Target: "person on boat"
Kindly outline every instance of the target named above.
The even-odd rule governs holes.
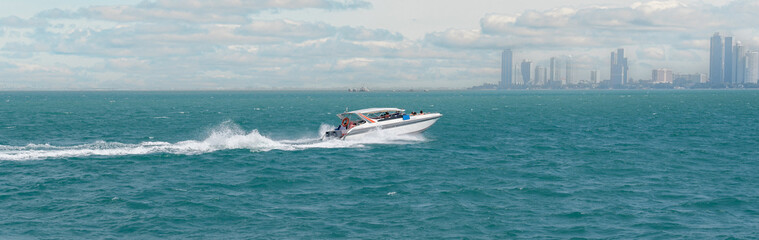
[[[419,115],[423,115],[424,114],[423,110],[420,110]]]
[[[414,116],[416,115],[416,112],[412,112],[411,115]]]
[[[343,118],[341,123],[336,130],[343,130],[350,129],[351,125],[351,121],[346,117],[347,118]]]

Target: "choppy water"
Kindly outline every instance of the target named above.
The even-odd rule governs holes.
[[[508,238],[757,238],[759,231],[759,91],[518,91],[514,92],[345,93],[328,92],[0,92],[0,238]],[[385,106],[444,113],[444,117],[425,134],[408,136],[387,136],[380,133],[355,141],[321,141],[319,133],[340,122],[334,115],[342,110]]]

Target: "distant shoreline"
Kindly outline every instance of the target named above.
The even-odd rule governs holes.
[[[125,90],[117,89],[109,90],[93,89],[71,90],[48,90],[24,89],[0,90],[0,93],[21,92],[342,92],[354,94],[389,93],[415,93],[438,92],[513,92],[536,91],[653,91],[701,91],[708,90],[720,91],[724,90],[731,91],[748,91],[759,90],[759,88],[685,88],[681,89],[675,88],[574,88],[562,89],[540,88],[530,88],[526,89],[437,89],[412,91],[404,90],[374,90],[370,92],[349,92],[345,90],[323,89],[279,89],[273,90],[251,89],[200,89],[178,90]]]

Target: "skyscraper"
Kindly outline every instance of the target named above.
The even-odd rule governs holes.
[[[724,56],[723,63],[724,61],[723,74],[723,81],[729,84],[734,83],[734,66],[733,59],[734,61],[733,52],[733,37],[727,35],[724,39]]]
[[[513,74],[512,72],[513,58],[513,54],[511,50],[512,49],[507,49],[502,52],[501,80],[500,88],[504,89],[513,85],[515,85],[515,83],[512,78]]]
[[[624,55],[624,48],[620,48],[615,52],[611,52],[610,66],[610,83],[612,87],[620,87],[627,82],[629,67],[628,69],[627,59]]]
[[[531,64],[532,62],[526,59],[521,63],[521,69],[523,84],[527,86],[531,79],[530,77],[531,69]]]
[[[515,65],[514,68],[514,75],[515,85],[524,85],[524,82],[522,78],[521,69],[519,65]]]
[[[745,83],[752,83],[754,84],[759,83],[759,52],[757,51],[750,51],[746,53],[746,66]]]
[[[709,80],[711,84],[720,84],[724,83],[723,78],[722,80],[723,74],[722,68],[723,66],[723,48],[722,39],[719,33],[715,33],[711,38],[710,43],[710,63]]]
[[[538,65],[535,68],[534,83],[532,84],[537,85],[545,85],[546,79],[546,75],[547,71],[546,68]]]
[[[745,82],[746,61],[745,60],[745,51],[740,41],[736,41],[734,48],[734,54],[733,52],[734,60],[734,71],[733,71],[735,78],[735,83],[741,84]]]
[[[560,81],[558,71],[558,61],[555,57],[551,57],[550,62],[549,70],[549,74],[548,78],[549,78],[552,84],[557,81]]]
[[[591,70],[590,75],[590,82],[593,83],[600,83],[600,71],[596,70]]]
[[[565,69],[566,77],[566,79],[565,84],[567,85],[574,84],[572,68],[572,57],[570,56],[568,56],[565,62],[566,71]]]
[[[512,81],[514,85],[517,85],[522,84],[521,77],[520,66],[516,64],[513,64],[513,72]]]

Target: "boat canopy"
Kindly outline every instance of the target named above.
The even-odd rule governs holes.
[[[353,122],[355,118],[366,120],[372,121],[368,119],[371,118],[376,114],[378,113],[391,112],[402,112],[406,111],[404,109],[394,108],[366,108],[368,109],[363,109],[351,111],[339,114],[336,115],[340,118],[342,118],[349,117]],[[365,116],[368,115],[370,116]]]
[[[405,111],[404,109],[394,108],[369,108],[365,109],[355,110],[346,113],[354,113],[367,114],[381,112],[390,112]]]

